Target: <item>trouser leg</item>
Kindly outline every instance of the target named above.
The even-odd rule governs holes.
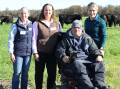
[[[31,56],[24,56],[23,59],[24,57],[23,62],[22,70],[21,81],[21,89],[27,89],[28,81],[28,73],[30,65],[31,60]]]
[[[47,83],[47,89],[51,89],[51,88],[55,87],[56,83],[55,85],[56,75],[56,60],[53,56],[49,56],[48,61],[47,59],[47,64],[46,65],[48,74]]]
[[[43,79],[44,70],[45,66],[45,59],[41,58],[41,56],[39,57],[39,61],[35,61],[35,81],[36,89],[42,89]],[[43,54],[39,54],[41,55]]]
[[[103,62],[98,62],[93,64],[95,69],[94,85],[97,87],[99,88],[97,89],[107,89],[104,79],[106,78],[104,78],[105,74],[105,68]]]
[[[70,66],[71,68],[74,72],[74,77],[76,85],[78,88],[79,89],[94,89],[94,87],[90,79],[86,70],[86,66],[82,63],[76,60],[77,61],[75,61],[72,63],[67,65],[66,67]]]
[[[23,57],[17,56],[16,55],[16,59],[14,63],[13,64],[13,68],[14,72],[13,70],[12,84],[12,89],[19,89],[19,80],[22,69],[23,59]]]

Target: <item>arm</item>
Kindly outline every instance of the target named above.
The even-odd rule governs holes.
[[[102,50],[105,46],[107,36],[106,25],[105,21],[103,20],[102,19],[100,25],[101,29],[100,27],[101,31],[101,47],[100,47]]]
[[[101,36],[101,41],[99,42],[101,42],[100,46],[100,50],[102,54],[103,57],[104,55],[104,49],[106,41],[107,35],[106,26],[106,22],[103,20],[101,20],[100,24],[100,28],[101,32],[100,30],[101,35],[100,38]]]
[[[34,22],[33,25],[33,31],[32,44],[32,50],[35,60],[37,60],[38,62],[39,56],[39,55],[37,51],[37,41],[38,31],[37,22]]]
[[[100,51],[94,41],[91,37],[87,35],[85,38],[85,42],[86,50],[88,51],[86,51],[88,55],[94,58],[96,58],[98,56],[102,56],[101,52]]]
[[[14,48],[14,42],[15,36],[17,33],[17,28],[15,24],[14,23],[11,27],[10,32],[9,30],[8,43],[8,50],[10,54],[10,57],[13,63],[15,61]]]
[[[62,27],[60,21],[58,24],[58,32],[62,32]]]
[[[97,48],[97,46],[94,41],[90,38],[89,41],[90,39],[89,43],[90,41],[89,45],[90,43],[89,51],[90,49],[90,55],[91,55],[97,60],[95,61],[102,62],[103,60],[103,55],[101,51],[99,51],[101,50]]]
[[[39,53],[37,51],[37,39],[38,33],[37,22],[34,22],[33,25],[33,31],[32,44],[32,48],[33,54],[35,53]]]

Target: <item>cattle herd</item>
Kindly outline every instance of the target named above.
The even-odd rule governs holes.
[[[72,21],[76,19],[81,20],[82,20],[82,15],[76,14],[59,14],[58,18],[59,16],[59,20],[63,28],[64,24],[68,24],[72,23]],[[113,25],[116,26],[116,25],[120,26],[120,15],[106,14],[105,15],[101,15],[102,18],[106,21],[106,25],[109,27],[112,27]],[[10,15],[5,15],[7,16],[0,16],[0,25],[4,24],[2,23],[8,23],[6,24],[10,23],[14,23],[13,22],[14,17]],[[37,17],[33,16],[30,16],[29,19],[33,22],[37,20],[38,19],[38,15]]]
[[[106,25],[109,27],[112,27],[114,24],[114,26],[119,25],[120,27],[120,15],[107,14],[103,15],[100,16],[106,21]]]
[[[2,25],[4,23],[13,23],[13,16],[9,15],[4,16],[6,15],[2,16],[0,16],[0,24]]]

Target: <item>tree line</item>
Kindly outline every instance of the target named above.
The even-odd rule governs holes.
[[[67,8],[63,9],[59,9],[55,10],[57,16],[60,14],[79,14],[83,16],[87,16],[87,6],[83,6],[83,7],[79,5],[74,5],[72,6],[71,6]],[[118,6],[109,5],[105,7],[99,6],[99,13],[102,14],[111,14],[120,15],[120,5]],[[18,10],[9,10],[9,8],[6,8],[6,10],[0,11],[0,16],[11,15],[14,17],[17,17],[18,15]],[[30,10],[31,17],[32,16],[38,16],[40,12],[40,10]]]

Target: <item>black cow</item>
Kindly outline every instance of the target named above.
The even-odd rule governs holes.
[[[78,14],[70,14],[72,15],[68,14],[60,14],[59,16],[59,20],[63,28],[64,22],[66,24],[70,24],[71,23],[75,20],[78,19],[76,20],[81,20],[82,18],[82,16]]]
[[[116,21],[116,25],[120,26],[120,16]]]
[[[115,27],[117,23],[117,19],[116,15],[111,14],[107,14],[105,15],[106,17],[107,26],[112,27],[114,25]]]
[[[39,16],[29,16],[28,19],[33,23],[39,19]]]
[[[104,19],[106,21],[106,25],[109,27],[112,27],[113,25],[116,26],[117,25],[119,21],[117,20],[119,19],[117,15],[111,14],[104,14],[100,15],[102,19]]]
[[[115,26],[118,26],[116,25],[120,26],[120,14],[116,15],[115,16]]]
[[[4,23],[13,23],[13,16],[7,15],[9,16],[0,16],[1,21],[0,24],[2,25]]]

